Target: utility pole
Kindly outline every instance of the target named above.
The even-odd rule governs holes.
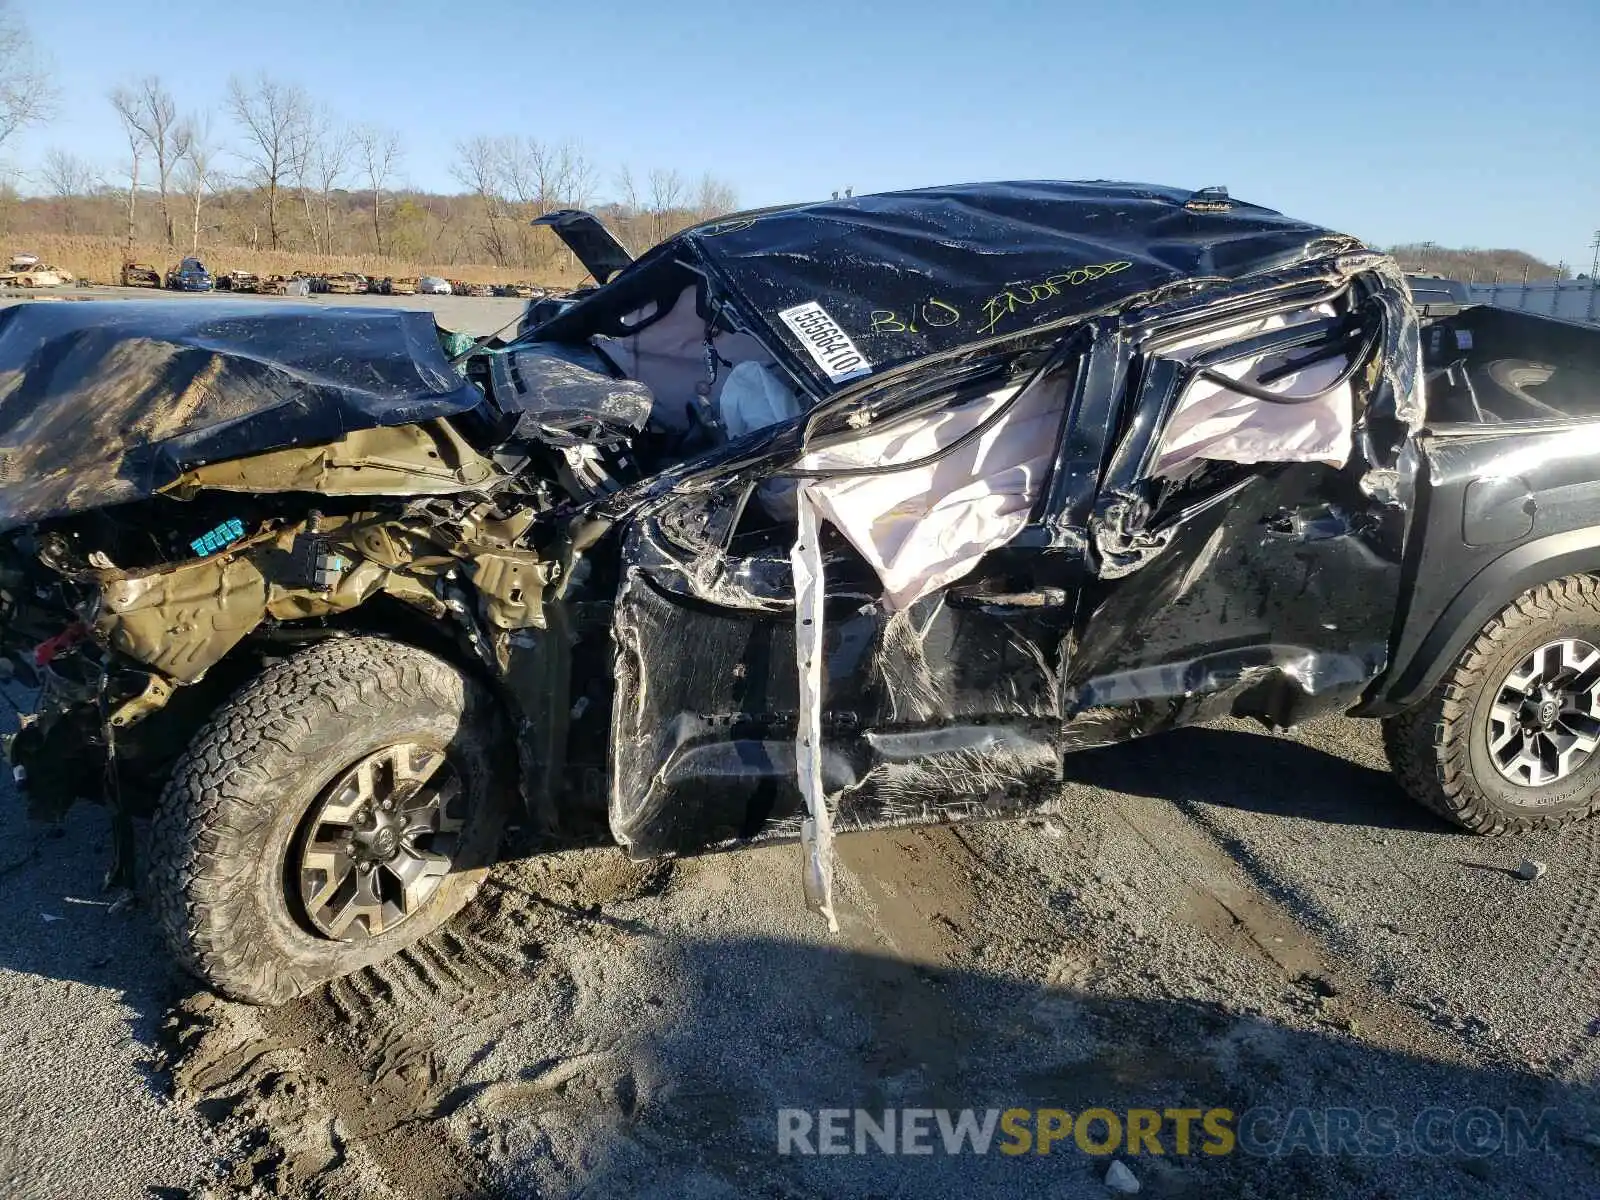
[[[1591,282],[1600,276],[1600,230],[1596,230],[1593,237],[1591,244],[1594,249],[1594,254],[1591,266],[1590,276]]]

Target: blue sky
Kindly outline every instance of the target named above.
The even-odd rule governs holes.
[[[1513,246],[1587,270],[1600,197],[1600,0],[1283,2],[1000,0],[884,0],[524,2],[381,0],[10,0],[56,66],[67,95],[58,120],[7,145],[7,158],[25,170],[55,144],[113,171],[123,149],[106,90],[138,74],[160,72],[185,110],[214,110],[218,132],[231,133],[222,104],[228,74],[264,70],[301,84],[347,120],[391,125],[406,141],[405,177],[418,186],[456,190],[449,172],[455,141],[478,134],[516,133],[580,141],[610,182],[618,165],[713,171],[733,183],[744,206],[817,198],[848,185],[861,192],[984,178],[1122,178],[1192,187],[1223,183],[1237,196],[1384,243],[1428,238],[1448,245]]]

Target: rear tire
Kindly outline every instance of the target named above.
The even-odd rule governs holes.
[[[1591,747],[1600,737],[1600,721],[1588,715],[1600,705],[1600,657],[1588,661],[1590,650],[1600,655],[1600,582],[1580,574],[1540,585],[1526,592],[1489,621],[1427,698],[1417,707],[1383,721],[1384,742],[1392,768],[1409,795],[1435,813],[1475,833],[1489,835],[1560,827],[1600,811],[1600,752]],[[1518,686],[1533,678],[1543,687],[1549,674],[1550,709],[1562,714],[1546,736],[1540,721],[1539,689]],[[1576,694],[1570,702],[1554,699],[1557,691]],[[1530,758],[1516,757],[1523,745],[1530,747]],[[1533,730],[1528,741],[1520,731]]]
[[[154,906],[171,949],[184,968],[227,996],[254,1003],[281,1004],[335,978],[376,963],[436,929],[464,906],[481,884],[498,847],[511,788],[494,697],[455,667],[412,646],[370,638],[323,641],[259,673],[213,715],[180,759],[158,804],[152,827],[151,882]],[[313,846],[342,836],[343,872],[329,868],[328,902],[307,867]],[[446,833],[401,829],[434,798],[448,790],[450,817],[433,819]],[[375,816],[396,823],[379,848],[340,832]],[[356,917],[326,919],[335,906],[331,880],[346,879]],[[360,793],[362,818],[327,824],[334,806]],[[390,870],[424,863],[415,891]],[[391,897],[388,907],[368,906],[381,892]],[[390,795],[387,817],[372,797]]]

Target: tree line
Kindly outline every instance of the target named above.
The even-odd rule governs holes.
[[[27,196],[13,179],[0,183],[0,232],[109,236],[184,253],[219,244],[324,255],[367,255],[436,263],[473,262],[538,270],[564,252],[550,231],[528,222],[557,208],[596,207],[635,253],[681,228],[735,209],[738,199],[731,185],[707,172],[695,178],[666,167],[638,173],[626,165],[608,174],[578,143],[510,133],[476,136],[455,144],[449,173],[464,189],[456,195],[421,191],[404,185],[406,149],[400,130],[345,121],[298,83],[260,73],[230,78],[218,114],[180,112],[172,93],[157,74],[123,81],[107,90],[107,115],[120,125],[127,152],[115,163],[93,163],[65,147],[51,146],[25,180]],[[18,129],[50,122],[58,99],[49,71],[22,24],[0,1],[0,153]]]
[[[1572,277],[1572,272],[1566,263],[1553,265],[1523,251],[1510,249],[1447,248],[1428,241],[1388,247],[1388,251],[1405,269],[1448,277],[1466,282],[1510,282],[1564,280]]]

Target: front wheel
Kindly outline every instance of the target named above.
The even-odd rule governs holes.
[[[1532,588],[1495,616],[1462,653],[1450,671],[1418,707],[1383,722],[1385,744],[1392,767],[1407,791],[1427,808],[1474,832],[1488,835],[1558,827],[1600,810],[1600,582],[1579,574]]]
[[[216,712],[179,761],[158,806],[152,828],[151,889],[166,939],[181,963],[203,981],[233,998],[264,1004],[280,1004],[334,978],[382,960],[437,928],[464,906],[482,882],[499,843],[510,788],[491,694],[451,665],[414,647],[366,637],[321,642],[263,671]]]

